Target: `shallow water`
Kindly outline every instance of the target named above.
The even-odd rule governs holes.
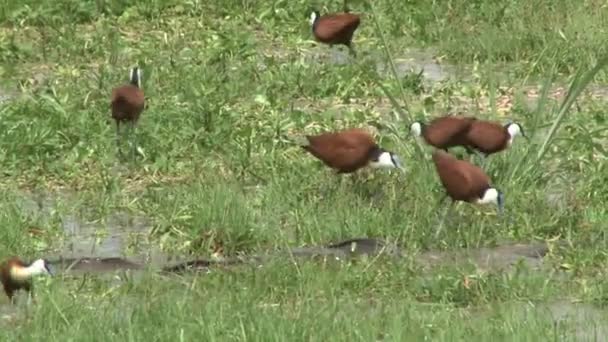
[[[396,72],[399,77],[403,77],[409,74],[416,74],[420,73],[425,80],[432,83],[445,81],[458,75],[458,71],[456,66],[446,63],[439,63],[435,57],[432,50],[414,49],[410,49],[397,57],[395,57],[393,62],[395,66]],[[383,60],[377,63],[377,69],[379,73],[389,77],[390,67],[388,63]]]
[[[147,237],[153,225],[144,217],[124,212],[114,212],[104,219],[94,222],[86,222],[75,212],[60,215],[62,226],[66,238],[56,246],[56,252],[44,257],[58,262],[59,268],[69,268],[74,271],[95,271],[104,272],[121,269],[138,269],[143,266],[159,269],[181,263],[184,259],[166,255]],[[504,269],[521,262],[533,268],[541,267],[543,258],[548,251],[547,245],[543,243],[530,244],[508,244],[492,247],[455,251],[428,251],[415,256],[416,261],[423,266],[431,267],[448,263],[457,263],[472,262],[482,269],[491,270]],[[288,252],[291,256],[300,259],[314,259],[321,256],[344,260],[362,256],[375,256],[381,253],[392,256],[404,255],[398,246],[382,240],[367,238],[355,238],[318,246],[310,246],[291,248]],[[76,196],[68,192],[45,193],[41,192],[28,192],[23,194],[22,207],[26,215],[33,215],[43,219],[56,211],[60,212],[66,205],[74,205]],[[275,257],[284,257],[286,251],[278,251],[267,255],[254,255],[246,257],[257,262]],[[231,261],[197,260],[206,268],[211,266],[231,264]],[[232,264],[243,264],[242,260]]]
[[[117,269],[129,269],[126,259],[135,264],[148,265],[159,267],[173,261],[172,257],[161,251],[155,244],[151,242],[148,235],[152,228],[151,222],[145,217],[119,211],[112,213],[103,219],[93,222],[88,222],[79,215],[77,210],[65,210],[82,205],[77,203],[75,194],[66,191],[50,193],[40,192],[25,192],[22,197],[21,206],[25,214],[35,217],[44,222],[50,219],[53,213],[59,213],[62,228],[65,234],[63,240],[53,247],[55,251],[45,257],[52,260],[70,260],[59,264],[66,267],[72,262],[85,258],[77,262],[73,270],[110,271]],[[126,262],[119,262],[113,258],[119,258]]]
[[[465,262],[473,263],[477,267],[482,270],[507,270],[517,264],[522,263],[531,268],[538,268],[542,265],[544,256],[548,253],[549,247],[544,243],[519,244],[507,244],[494,247],[486,247],[457,251],[430,251],[424,252],[416,257],[416,261],[424,267],[429,267],[447,264],[457,264]]]
[[[435,57],[433,50],[417,49],[412,48],[405,51],[394,57],[393,61],[398,76],[403,77],[413,73],[414,74],[422,73],[422,78],[431,83],[444,81],[457,74],[457,70],[456,66],[446,63],[439,63]],[[379,53],[367,54],[360,54],[356,57],[352,57],[346,48],[339,46],[330,47],[320,44],[306,55],[306,59],[310,62],[321,62],[339,65],[344,65],[352,63],[356,60],[369,60],[370,63],[375,66],[379,74],[385,77],[392,77],[390,66],[383,55]]]

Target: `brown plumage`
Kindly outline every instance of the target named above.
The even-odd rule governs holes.
[[[432,156],[438,174],[441,182],[449,196],[455,201],[475,202],[482,198],[487,190],[491,188],[489,177],[478,167],[464,160],[459,160],[450,154],[440,150],[436,150]]]
[[[39,259],[28,265],[17,257],[12,257],[0,265],[0,281],[8,298],[12,301],[16,291],[20,290],[24,290],[32,294],[32,277],[36,275],[43,274],[53,275],[49,267],[47,261],[43,259]]]
[[[439,149],[447,150],[452,147],[459,146],[467,146],[467,133],[473,122],[477,121],[474,117],[453,116],[442,116],[434,119],[427,124],[419,122],[412,123],[410,130],[413,135],[422,137],[426,143]]]
[[[326,165],[334,169],[339,173],[352,173],[370,164],[374,167],[391,167],[402,168],[398,157],[392,153],[384,150],[377,145],[370,133],[363,129],[354,128],[336,132],[331,132],[313,136],[306,136],[304,141],[299,145],[307,151],[320,160]]]
[[[504,196],[501,191],[491,186],[491,182],[488,176],[478,167],[466,161],[457,159],[448,153],[441,150],[437,150],[433,153],[432,158],[441,182],[447,194],[452,200],[448,206],[440,222],[436,235],[438,235],[443,226],[443,222],[454,202],[459,201],[481,204],[486,204],[493,203],[497,205],[499,213],[502,213],[504,204]]]
[[[348,47],[351,54],[357,55],[352,46],[352,38],[356,29],[357,29],[360,24],[360,17],[354,14],[348,13],[329,14],[321,16],[318,11],[314,11],[311,15],[312,32],[316,40],[331,46],[340,44]]]
[[[116,123],[117,141],[119,152],[121,152],[120,147],[120,123],[127,123],[129,128],[129,136],[133,133],[136,124],[141,114],[145,107],[145,99],[143,90],[141,88],[141,71],[137,66],[131,70],[130,77],[130,83],[113,89],[111,99],[111,114]],[[135,152],[135,142],[133,142],[133,152]]]
[[[445,116],[434,119],[427,125],[420,122],[415,122],[410,126],[410,130],[413,135],[422,137],[426,143],[435,147],[447,151],[450,147],[462,146],[470,153],[477,151],[487,155],[502,151],[510,145],[514,137],[519,134],[527,138],[523,131],[523,128],[518,123],[509,123],[503,126],[497,123],[477,119],[473,117],[453,116]]]
[[[527,139],[522,127],[516,123],[509,123],[504,126],[495,122],[476,120],[470,127],[466,134],[466,144],[470,147],[486,155],[488,155],[502,151],[506,149],[511,144],[513,137],[520,134]]]

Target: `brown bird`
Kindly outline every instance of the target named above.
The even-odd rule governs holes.
[[[456,116],[444,116],[433,119],[428,125],[418,121],[411,124],[410,129],[411,134],[416,137],[421,137],[427,144],[446,151],[451,147],[462,146],[468,149],[466,135],[472,124],[476,119],[472,117]]]
[[[413,136],[421,136],[427,144],[446,151],[451,147],[460,146],[464,147],[469,154],[477,154],[484,160],[488,155],[502,151],[511,145],[514,137],[520,134],[528,139],[524,133],[521,125],[517,123],[508,123],[504,126],[490,121],[479,120],[473,117],[451,116],[443,116],[435,119],[426,125],[418,121],[411,124],[410,131]]]
[[[360,17],[357,15],[349,13],[326,14],[321,17],[319,11],[314,10],[311,15],[310,19],[313,35],[317,41],[330,45],[330,47],[334,45],[346,45],[353,56],[357,56],[352,44],[352,38],[355,31],[360,24]]]
[[[326,165],[334,169],[339,173],[352,173],[360,169],[369,165],[373,168],[394,168],[403,169],[398,156],[393,153],[380,148],[376,143],[370,133],[363,129],[356,128],[335,132],[331,132],[313,136],[306,136],[298,142],[304,149],[320,160]]]
[[[145,101],[144,94],[141,88],[141,69],[135,66],[130,72],[130,83],[113,89],[111,99],[111,107],[112,117],[116,123],[117,144],[119,153],[122,154],[120,147],[120,124],[124,122],[128,125],[127,137],[132,135],[141,113],[145,107]],[[132,141],[132,151],[134,157],[136,149],[136,141]]]
[[[497,123],[488,121],[476,120],[471,125],[466,134],[466,143],[469,147],[482,153],[484,157],[504,150],[512,144],[514,137],[521,134],[524,138],[528,139],[521,125],[517,123],[510,122],[503,126]]]
[[[497,204],[499,214],[502,213],[504,206],[504,194],[499,190],[493,187],[489,178],[482,169],[466,161],[457,159],[446,152],[439,150],[433,152],[432,158],[441,182],[451,200],[441,221],[437,235],[442,227],[444,219],[455,201],[460,201],[479,204]]]
[[[0,266],[0,281],[2,284],[5,292],[11,302],[13,302],[13,297],[15,292],[22,289],[28,292],[33,297],[32,288],[33,290],[32,277],[39,275],[53,275],[48,263],[45,259],[39,259],[28,265],[16,257],[12,257]]]

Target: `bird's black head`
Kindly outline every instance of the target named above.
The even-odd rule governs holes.
[[[50,263],[45,259],[38,259],[33,262],[27,267],[24,269],[26,269],[26,273],[25,273],[28,278],[33,276],[40,275],[47,275],[52,276],[53,274],[52,268],[50,267]]]
[[[49,275],[53,276],[54,274],[53,270],[52,269],[48,260],[47,259],[43,259],[44,263],[44,266]]]
[[[377,168],[395,168],[403,170],[402,163],[397,155],[389,151],[387,151],[379,147],[374,147],[370,152],[370,156],[369,158],[371,166]]]
[[[513,137],[517,135],[520,135],[529,140],[528,136],[525,134],[523,126],[518,123],[512,122],[507,122],[504,126],[505,130],[508,132],[511,137]]]
[[[138,87],[139,88],[141,88],[141,70],[140,68],[136,66],[137,67],[132,68],[130,72],[130,84],[131,84]]]

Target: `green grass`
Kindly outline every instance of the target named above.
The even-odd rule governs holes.
[[[200,235],[210,234],[222,240],[227,255],[269,252],[290,247],[321,244],[359,236],[381,237],[400,244],[408,256],[400,262],[377,259],[339,265],[275,260],[266,266],[183,276],[161,276],[153,271],[119,276],[64,276],[37,281],[38,304],[0,321],[1,340],[280,340],[481,340],[580,340],[581,330],[589,338],[605,339],[607,322],[597,316],[556,321],[547,307],[569,301],[602,313],[608,291],[605,282],[608,210],[606,103],[606,82],[605,5],[600,1],[373,1],[351,0],[351,11],[367,13],[354,41],[360,58],[332,64],[329,47],[313,44],[307,19],[313,5],[324,12],[340,10],[343,1],[150,1],[0,0],[0,88],[18,96],[0,104],[0,162],[2,166],[0,218],[0,259],[12,255],[33,258],[55,253],[65,238],[62,226],[70,215],[104,231],[117,211],[149,220],[152,243],[171,253],[209,256],[208,241],[198,245]],[[532,141],[517,140],[509,151],[492,157],[487,172],[506,196],[506,220],[496,216],[494,209],[459,205],[438,240],[434,236],[442,191],[427,153],[422,155],[408,135],[409,119],[426,118],[457,110],[502,121],[513,119],[522,123]],[[369,125],[379,127],[380,144],[400,154],[408,173],[378,172],[367,175],[367,181],[352,188],[350,179],[340,179],[288,141],[292,134]],[[542,270],[480,271],[466,261],[423,269],[415,261],[427,250],[452,251],[492,246],[507,241],[525,243],[550,238],[566,242],[547,255]],[[109,116],[109,90],[127,79],[129,68],[138,63],[144,70],[144,89],[149,104],[136,130],[143,153],[136,161],[121,162],[116,154],[115,131]],[[412,49],[430,50],[445,63],[454,64],[459,74],[441,83],[428,83],[414,73],[380,72],[377,67],[407,56]],[[23,194],[31,190],[59,200],[40,211],[23,209]],[[571,91],[566,98],[552,98],[559,86]],[[47,232],[40,237],[26,234],[33,226]],[[539,90],[533,103],[524,91]],[[8,310],[5,299],[0,299],[0,314]]]

